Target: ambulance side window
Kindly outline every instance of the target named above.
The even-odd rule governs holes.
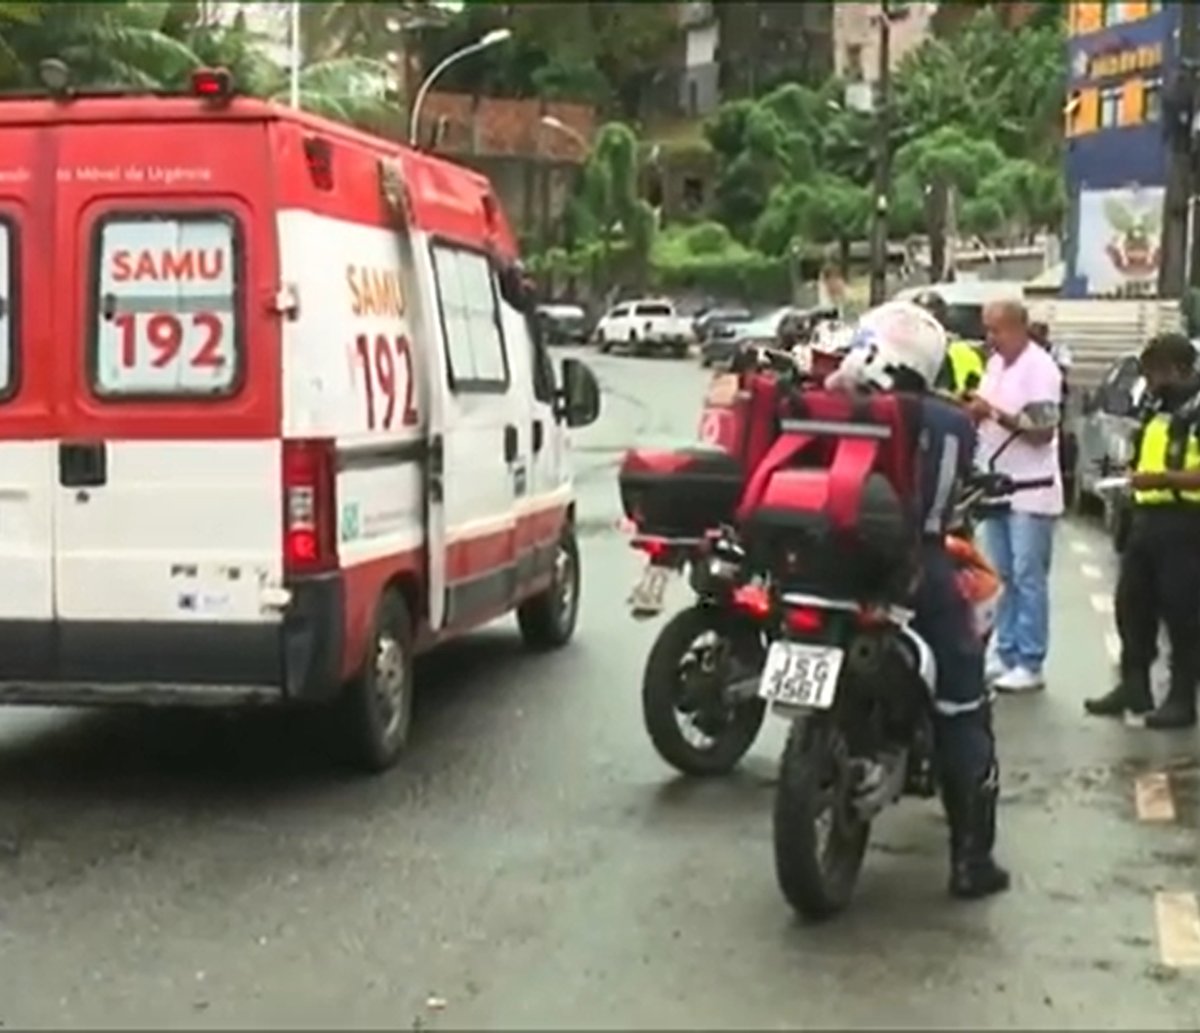
[[[219,398],[235,394],[241,385],[244,362],[243,252],[240,225],[235,217],[220,212],[141,213],[123,212],[102,217],[95,226],[92,257],[94,290],[91,315],[89,367],[95,394],[114,400],[183,397]]]
[[[544,339],[534,324],[533,317],[525,316],[524,324],[532,350],[532,363],[534,383],[534,393],[536,400],[550,404],[555,401],[556,391],[556,381],[555,370]]]
[[[505,341],[514,349],[525,349],[529,353],[533,392],[536,401],[550,404],[554,403],[556,385],[554,368],[534,318],[528,314],[510,305],[502,297],[501,306]]]
[[[455,392],[504,393],[508,388],[511,378],[501,325],[498,290],[490,261],[483,253],[438,242],[432,249],[440,312],[449,368],[450,389]]]
[[[17,291],[17,234],[14,224],[0,215],[0,401],[5,400],[14,393],[16,386],[16,342],[17,326],[16,317]]]

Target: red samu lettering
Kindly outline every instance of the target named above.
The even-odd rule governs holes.
[[[121,249],[113,252],[109,263],[112,282],[167,281],[217,281],[224,275],[226,256],[223,248],[181,251],[144,249],[140,251]]]

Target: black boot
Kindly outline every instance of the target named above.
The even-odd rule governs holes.
[[[1171,681],[1167,698],[1159,707],[1145,716],[1145,728],[1157,730],[1169,730],[1189,728],[1195,725],[1197,721],[1196,683],[1194,678],[1173,668],[1171,672]]]
[[[981,785],[945,786],[944,798],[951,835],[951,872],[948,889],[952,896],[962,899],[976,899],[1006,891],[1010,885],[1010,874],[996,863],[992,855],[995,839],[996,821],[997,780],[994,773]]]
[[[1140,671],[1123,675],[1119,684],[1108,693],[1100,697],[1089,699],[1084,702],[1085,711],[1090,715],[1105,717],[1122,717],[1127,711],[1139,715],[1148,714],[1153,708],[1153,703],[1148,672]]]

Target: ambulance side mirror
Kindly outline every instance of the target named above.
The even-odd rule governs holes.
[[[589,367],[578,359],[565,358],[561,367],[561,386],[558,399],[558,416],[570,427],[583,427],[594,423],[600,414],[601,402],[599,383]]]
[[[525,276],[521,268],[515,264],[504,264],[498,271],[498,278],[501,294],[507,304],[523,313],[532,313],[536,306],[536,294],[532,284]]]

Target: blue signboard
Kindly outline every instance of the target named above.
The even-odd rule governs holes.
[[[1095,269],[1100,256],[1078,254],[1081,241],[1093,249],[1099,236],[1112,236],[1112,227],[1083,226],[1081,220],[1095,220],[1097,211],[1111,213],[1121,206],[1140,208],[1159,199],[1168,174],[1168,147],[1162,117],[1116,126],[1124,104],[1122,85],[1134,77],[1160,90],[1171,81],[1177,61],[1179,5],[1165,4],[1161,12],[1140,20],[1120,24],[1067,40],[1068,94],[1074,98],[1095,90],[1099,124],[1082,127],[1066,141],[1065,172],[1069,210],[1064,291],[1070,297],[1112,293],[1111,276],[1099,277]],[[1145,269],[1128,284],[1128,292],[1143,292],[1153,279]]]

